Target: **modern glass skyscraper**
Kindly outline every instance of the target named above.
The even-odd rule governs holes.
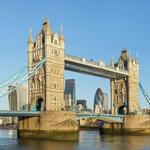
[[[75,93],[75,79],[67,79],[65,82],[65,94],[71,94],[71,106],[75,106],[76,102]]]
[[[108,106],[108,95],[106,93],[102,92],[103,91],[99,88],[98,88],[95,94],[94,100],[94,104],[93,111],[96,113],[105,113],[106,110],[107,112]]]

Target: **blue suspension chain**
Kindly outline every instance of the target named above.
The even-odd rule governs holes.
[[[150,105],[150,98],[143,87],[141,83],[139,83],[139,86],[142,92],[142,93],[144,96],[149,105]]]
[[[15,74],[16,77],[10,82],[7,81],[12,78],[14,77],[12,76],[10,77],[6,80],[0,83],[3,83],[3,86],[0,87],[0,97],[6,96],[7,95],[12,92],[16,90],[17,87],[31,78],[36,72],[37,71],[41,68],[44,63],[45,63],[46,59],[45,58],[39,62],[32,70],[32,71],[28,73],[29,72],[25,73],[25,71],[24,73],[25,69],[21,72],[20,70],[20,73]],[[11,85],[10,90],[9,87],[8,89],[9,85]],[[25,68],[27,68],[26,66]],[[18,74],[20,75],[17,75]]]

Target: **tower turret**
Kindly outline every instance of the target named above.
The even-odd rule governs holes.
[[[45,44],[51,43],[52,39],[52,30],[49,24],[49,23],[48,19],[45,19],[43,23],[42,31],[43,31],[45,38]]]
[[[30,29],[28,41],[28,71],[31,71],[32,67],[33,60],[32,56],[33,50],[33,41],[32,34],[32,30]]]

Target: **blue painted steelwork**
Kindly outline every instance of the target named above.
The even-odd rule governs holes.
[[[84,119],[97,119],[105,122],[114,123],[123,123],[124,121],[124,115],[116,115],[106,114],[102,114],[86,113],[77,113],[76,116],[77,116],[77,120]],[[36,117],[40,116],[40,111],[13,111],[5,110],[1,110],[0,112],[0,116],[5,117],[34,117],[38,116]]]
[[[31,111],[13,111],[5,110],[1,110],[0,112],[0,116],[5,117],[31,117],[40,116],[40,112],[38,111],[33,112]]]
[[[77,113],[77,120],[84,119],[97,119],[105,122],[114,123],[123,123],[124,121],[124,115],[118,115],[106,114],[102,114],[88,113]]]
[[[141,83],[139,83],[139,86],[142,92],[142,93],[144,96],[149,105],[150,105],[150,98],[143,87]]]
[[[46,60],[45,58],[43,59],[38,63],[35,66],[32,70],[33,71],[29,72],[27,71],[27,67],[21,71],[15,74],[15,76],[11,78],[7,78],[9,79],[4,81],[6,82],[1,82],[0,87],[0,97],[2,97],[9,94],[10,93],[16,90],[16,88],[22,84],[30,79],[41,67],[45,62]]]

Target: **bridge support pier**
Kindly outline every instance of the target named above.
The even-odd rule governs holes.
[[[122,135],[120,134],[125,135],[150,135],[150,115],[144,115],[140,114],[142,115],[125,115],[124,119],[124,123],[104,123],[102,127],[103,128],[100,128],[101,133],[105,134],[118,135]]]
[[[61,140],[74,141],[78,140],[78,126],[76,120],[76,113],[72,112],[56,112],[44,111],[43,113],[42,111],[39,117],[31,117],[29,118],[25,117],[19,118],[18,131],[18,137],[21,138],[35,138],[44,139],[57,140]]]

